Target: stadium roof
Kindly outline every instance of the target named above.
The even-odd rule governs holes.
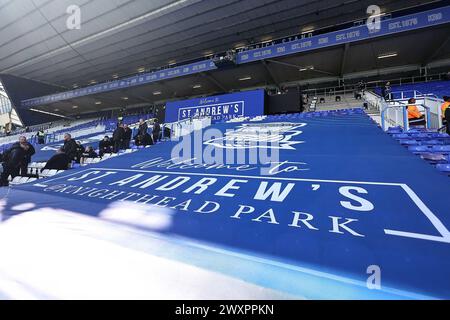
[[[180,0],[176,1],[120,0],[75,0],[0,0],[0,74],[9,74],[59,86],[64,90],[87,85],[94,81],[98,83],[137,73],[140,68],[150,69],[174,63],[179,63],[242,46],[327,27],[366,18],[366,9],[373,1],[364,1],[232,0]],[[410,65],[420,65],[429,60],[450,58],[448,41],[449,25],[439,27],[343,46],[336,47],[244,65],[233,69],[221,70],[164,81],[127,90],[101,94],[47,105],[41,110],[52,111],[57,109],[66,114],[91,111],[103,107],[119,107],[125,104],[148,103],[196,95],[209,94],[264,85],[277,85],[327,77],[331,79],[363,71]],[[383,0],[377,2],[385,13],[435,1],[397,1]],[[67,8],[74,3],[81,7],[81,26],[79,30],[69,30],[66,25],[68,17]],[[395,50],[399,56],[388,59],[378,59],[378,55]],[[314,70],[298,71],[306,66],[314,66]],[[94,103],[101,101],[103,106]]]

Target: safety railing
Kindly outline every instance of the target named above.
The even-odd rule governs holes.
[[[391,93],[391,99],[394,100],[404,100],[412,98],[418,99],[426,97],[435,98],[437,98],[437,96],[433,94],[424,94],[419,91],[415,90],[407,90],[403,91],[396,91]]]
[[[168,123],[164,124],[164,127],[169,128],[171,132],[171,138],[176,139],[182,136],[187,135],[196,130],[199,130],[204,128],[210,126],[212,122],[212,118],[209,116],[198,116],[176,121],[178,122]]]
[[[423,83],[429,82],[447,80],[448,78],[448,73],[434,73],[427,75],[419,75],[400,78],[391,78],[387,77],[380,80],[368,81],[364,84],[365,86],[364,91],[371,90],[382,87],[389,81],[392,87],[393,86],[408,84]],[[359,86],[357,81],[354,82],[349,79],[344,80],[350,83],[340,83],[339,85],[319,87],[308,89],[304,89],[302,93],[306,93],[310,96],[333,96],[341,94],[351,94],[356,91],[361,91],[358,86]]]
[[[405,104],[401,102],[391,103],[384,102],[382,111],[381,112],[381,120],[382,130],[387,131],[391,127],[400,127],[407,131],[410,127],[410,123],[408,117],[408,107],[413,105],[417,107],[420,111],[424,111],[425,115],[425,125],[427,129],[433,129],[433,123],[429,106],[417,103],[411,104]],[[438,127],[434,127],[434,129],[438,129]],[[386,124],[390,125],[387,128]]]
[[[391,100],[389,100],[389,103],[394,104],[400,104],[407,105],[409,100],[414,97],[415,101],[414,105],[418,106],[422,106],[425,112],[429,112],[427,122],[430,126],[431,129],[438,129],[442,127],[442,120],[443,122],[441,107],[444,101],[433,94],[424,94],[418,91],[414,90],[409,91],[400,91],[391,93]]]
[[[380,111],[383,130],[387,130],[386,125],[391,126],[399,126],[403,128],[409,129],[409,125],[407,120],[407,109],[408,105],[412,105],[418,106],[419,110],[425,113],[426,125],[428,129],[439,130],[443,125],[441,106],[444,101],[432,94],[424,94],[415,90],[411,90],[409,91],[402,91],[392,92],[386,100],[375,93],[370,91],[366,92],[364,98],[366,103],[372,108]],[[408,103],[411,98],[416,99],[413,104]]]

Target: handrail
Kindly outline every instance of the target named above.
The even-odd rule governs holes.
[[[409,106],[414,106],[412,105],[423,107],[425,110],[425,118],[426,128],[429,129],[431,125],[430,120],[431,116],[430,109],[429,107],[423,104],[410,104],[404,103],[400,101],[394,101],[399,104],[401,105],[386,105],[386,106],[381,112],[381,123],[383,131],[386,131],[385,121],[386,119],[385,115],[388,110],[391,109],[401,109],[403,117],[403,127],[406,131],[410,129],[409,128],[408,111],[407,110]]]
[[[365,83],[366,87],[365,90],[369,90],[377,88],[383,85],[387,82],[391,82],[391,85],[396,85],[420,83],[424,83],[436,81],[442,81],[447,79],[447,73],[442,72],[423,76],[413,76],[401,78],[388,78],[380,80],[370,81]],[[330,91],[337,92],[346,92],[350,93],[354,91],[358,86],[358,82],[347,84],[307,89],[302,90],[304,93],[319,92],[324,92],[325,94]],[[425,79],[423,80],[419,79]]]

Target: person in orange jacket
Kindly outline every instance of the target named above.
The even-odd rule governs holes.
[[[450,97],[446,96],[444,96],[444,102],[441,107],[442,122],[443,124],[446,128],[446,133],[450,135]]]
[[[420,112],[418,108],[415,104],[416,102],[416,98],[412,98],[408,100],[407,112],[408,110],[408,120],[411,125],[424,125],[425,123],[425,116]]]
[[[441,106],[441,115],[444,121],[445,121],[445,113],[446,109],[450,107],[450,97],[446,96],[444,96],[443,99],[444,99],[444,103]]]

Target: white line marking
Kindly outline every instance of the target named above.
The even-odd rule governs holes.
[[[431,211],[410,187],[405,184],[401,186],[408,195],[427,218],[441,235],[442,237],[423,234],[407,232],[387,229],[384,230],[386,234],[394,235],[398,236],[407,237],[441,242],[450,243],[450,233],[448,230],[438,218],[438,217],[431,212]]]

